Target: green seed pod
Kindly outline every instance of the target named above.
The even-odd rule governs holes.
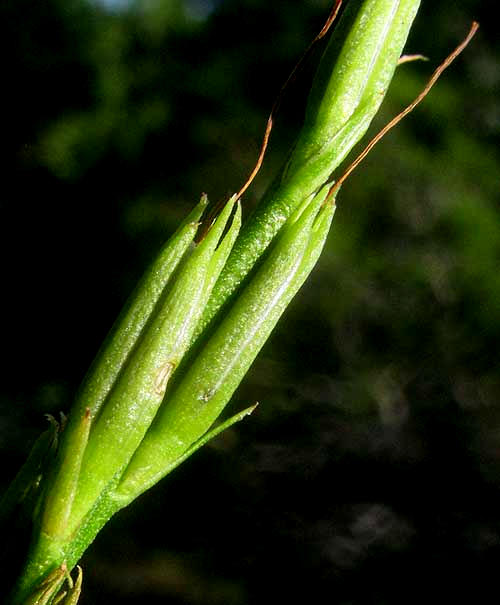
[[[169,380],[180,362],[189,345],[207,299],[230,251],[239,230],[241,219],[241,210],[238,203],[230,227],[223,239],[223,233],[234,208],[236,199],[232,198],[203,239],[180,268],[142,333],[93,423],[81,470],[77,493],[71,515],[70,532],[75,529],[111,480],[123,470],[149,427],[165,394]]]
[[[231,296],[284,224],[302,201],[323,185],[351,149],[362,137],[376,113],[386,93],[421,0],[350,0],[339,22],[335,28],[315,78],[307,109],[305,122],[283,175],[271,186],[254,213],[245,224],[216,286],[203,317],[200,330],[207,325]]]
[[[124,505],[155,483],[171,469],[179,458],[203,436],[220,414],[250,366],[283,312],[312,269],[322,249],[334,211],[333,205],[321,206],[329,188],[323,188],[287,225],[268,257],[241,293],[234,305],[190,366],[175,390],[164,403],[133,457],[116,489],[114,497]]]
[[[323,183],[365,133],[377,112],[390,84],[420,2],[415,0],[363,0],[363,2],[348,2],[342,18],[332,35],[314,80],[308,103],[304,125],[285,172],[284,180],[303,181],[307,174],[315,174]]]

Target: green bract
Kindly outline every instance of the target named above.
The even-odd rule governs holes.
[[[74,588],[68,574],[105,522],[216,434],[248,414],[252,407],[218,425],[214,425],[285,309],[315,265],[323,247],[336,208],[328,197],[331,173],[363,135],[385,95],[419,4],[417,0],[350,0],[326,50],[312,88],[303,128],[284,170],[240,233],[241,207],[233,196],[198,243],[194,243],[207,203],[205,196],[167,243],[134,292],[94,362],[79,391],[48,473],[41,464],[31,461],[7,500],[7,510],[41,472],[43,476],[41,494],[34,513],[34,533],[29,559],[11,603],[51,603],[66,580],[70,588],[65,603],[76,603],[81,585],[80,573]]]

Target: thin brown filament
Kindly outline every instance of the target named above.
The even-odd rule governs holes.
[[[295,66],[282,86],[274,102],[267,120],[266,127],[258,158],[254,167],[246,181],[236,196],[235,201],[241,198],[253,181],[260,169],[262,165],[267,148],[271,132],[273,127],[276,114],[280,106],[286,91],[289,86],[294,80],[317,43],[327,34],[337,17],[342,6],[343,0],[335,0],[335,3],[325,23],[320,31],[312,41]],[[206,225],[197,238],[198,243],[203,239],[219,213],[227,201],[222,199],[213,209],[204,221]]]
[[[236,198],[239,199],[249,187],[260,169],[266,152],[271,132],[276,114],[280,106],[287,88],[294,80],[315,46],[328,32],[335,20],[340,10],[343,0],[337,0],[321,30],[313,40],[308,47],[295,66],[285,82],[282,86],[274,102],[268,118],[259,155],[256,163],[247,180],[237,194]]]
[[[368,144],[365,148],[349,166],[342,175],[331,188],[325,200],[325,204],[332,201],[343,183],[363,160],[378,142],[422,101],[447,67],[459,56],[469,43],[479,27],[478,23],[474,21],[471,26],[470,30],[466,37],[456,48],[435,70],[424,88],[416,98],[402,111],[389,122]]]

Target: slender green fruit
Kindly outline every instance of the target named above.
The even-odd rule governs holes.
[[[421,0],[350,0],[339,22],[336,26],[320,64],[308,103],[305,122],[283,174],[270,188],[251,217],[245,223],[207,307],[199,327],[200,333],[233,294],[259,258],[293,212],[304,200],[325,183],[347,154],[362,137],[377,112],[389,86]]]
[[[415,0],[367,0],[360,2],[348,2],[344,15],[333,33],[321,62],[312,87],[306,112],[305,122],[283,176],[283,181],[294,180],[301,182],[307,180],[307,174],[313,174],[323,183],[365,133],[381,105],[393,76],[419,5]]]

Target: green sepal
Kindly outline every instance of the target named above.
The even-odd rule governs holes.
[[[232,204],[236,204],[236,208],[233,219],[231,228],[218,246],[213,254],[205,282],[205,286],[203,308],[206,303],[217,281],[238,236],[241,225],[242,218],[241,214],[241,203],[236,198],[236,196],[232,196],[226,206],[225,211],[230,208]]]

